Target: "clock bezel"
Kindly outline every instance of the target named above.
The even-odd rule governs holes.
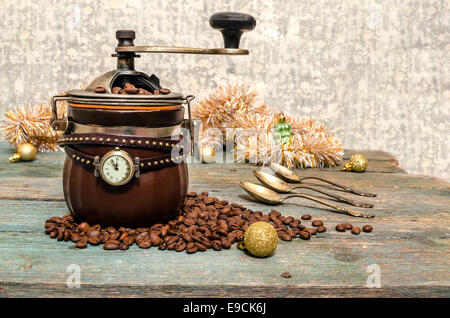
[[[99,164],[99,169],[100,175],[103,181],[104,181],[108,184],[114,186],[121,186],[127,184],[132,178],[135,172],[135,168],[133,160],[131,156],[125,151],[116,148],[116,149],[110,151],[105,154],[102,158]],[[129,165],[130,169],[130,171],[127,177],[123,180],[119,182],[115,182],[111,181],[104,175],[103,170],[106,160],[113,156],[119,156],[125,159]]]

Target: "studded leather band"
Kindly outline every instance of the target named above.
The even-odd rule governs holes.
[[[159,138],[132,136],[122,135],[100,134],[69,134],[67,135],[62,135],[58,141],[59,145],[63,147],[69,145],[104,145],[122,147],[128,147],[148,149],[156,150],[168,153],[172,152],[172,148],[184,148],[184,145],[180,142],[183,140],[174,140]]]
[[[172,157],[168,154],[166,155],[149,158],[140,158],[136,157],[135,160],[137,159],[139,166],[139,171],[144,172],[150,170],[155,170],[181,163],[184,161],[186,156],[182,155],[176,157]],[[67,155],[75,161],[85,166],[90,169],[95,169],[95,157],[78,151],[73,148],[69,146],[65,146],[64,149]]]

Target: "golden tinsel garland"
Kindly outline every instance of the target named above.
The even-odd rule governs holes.
[[[217,128],[225,135],[226,129],[235,129],[233,135],[235,145],[234,154],[237,161],[243,161],[258,164],[267,164],[271,162],[280,163],[289,168],[300,167],[304,168],[313,167],[335,166],[342,160],[343,148],[338,138],[329,133],[324,125],[315,120],[285,115],[264,105],[256,105],[257,96],[255,91],[245,85],[229,85],[225,87],[220,87],[207,98],[196,106],[193,111],[193,117],[202,121],[202,129],[200,133],[200,145],[220,148],[222,143],[218,134],[211,133],[210,128]],[[274,127],[279,121],[282,117],[290,125],[293,133],[288,142],[284,143],[277,142],[274,138]]]
[[[51,111],[50,103],[45,103],[32,106],[15,106],[5,112],[3,121],[0,126],[0,130],[5,140],[16,147],[24,143],[31,143],[41,152],[51,152],[60,150],[57,141],[61,133],[53,130],[50,125]],[[66,113],[66,108],[65,103],[60,103],[58,106],[58,114],[61,116]]]

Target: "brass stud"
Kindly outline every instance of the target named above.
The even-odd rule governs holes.
[[[77,161],[80,160],[80,157],[77,156],[76,159]]]
[[[154,161],[154,165],[158,165],[158,162],[156,161]]]
[[[106,140],[107,142],[111,142],[109,141],[112,139],[108,138]]]
[[[142,163],[139,165],[142,167],[144,167],[144,164]]]
[[[134,144],[134,140],[130,140],[130,143],[133,144]]]
[[[140,139],[138,142],[138,144],[141,144],[142,143]]]
[[[164,164],[164,160],[160,160],[160,163],[163,164]]]
[[[76,156],[77,155],[72,155],[72,158],[75,158]]]
[[[148,145],[149,143],[149,141],[144,142]]]
[[[103,142],[103,138],[99,138],[99,141],[102,142]]]
[[[94,141],[97,139],[94,137],[92,137],[91,140]]]
[[[115,139],[114,142],[118,142],[118,139]]]
[[[74,141],[77,141],[79,139],[76,137],[75,136]]]
[[[168,163],[171,161],[168,159],[165,160],[167,164]]]
[[[70,138],[70,141],[73,141],[73,138]]]
[[[81,162],[84,163],[85,159],[81,159]]]
[[[158,144],[154,141],[153,144],[154,145]]]
[[[161,145],[159,146],[163,146],[163,142],[158,143]]]
[[[87,159],[86,164],[89,165],[90,163],[89,159],[88,161]]]
[[[148,166],[151,166],[153,164],[150,162],[148,162]]]
[[[171,145],[168,143],[166,143],[166,146],[169,147]]]
[[[126,143],[126,140],[124,139],[122,139],[122,143]]]

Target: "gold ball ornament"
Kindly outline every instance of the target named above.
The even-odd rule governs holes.
[[[214,163],[215,161],[215,150],[213,147],[207,146],[203,146],[201,149],[201,158],[203,163]]]
[[[341,170],[347,171],[360,172],[364,172],[366,169],[368,165],[368,161],[366,157],[364,155],[360,154],[354,154],[356,155],[352,155],[348,162],[345,164],[343,169]]]
[[[27,143],[23,143],[25,144],[21,144],[17,149],[17,152],[13,154],[13,156],[9,158],[10,163],[11,162],[26,161],[31,161],[35,159],[37,151],[37,149],[33,144]]]
[[[250,253],[255,256],[260,257],[266,257],[271,255],[275,250],[277,246],[278,242],[278,235],[273,225],[267,222],[259,221],[254,223],[248,227],[244,234],[244,238],[243,242],[239,246],[239,248],[245,249]]]

